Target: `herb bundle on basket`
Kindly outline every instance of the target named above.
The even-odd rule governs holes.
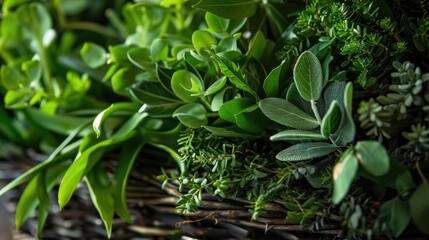
[[[205,222],[225,229],[225,236],[257,237],[245,231],[273,233],[286,238],[321,236],[344,236],[349,238],[396,237],[429,235],[424,217],[429,213],[428,153],[429,67],[425,59],[428,51],[429,33],[428,3],[424,1],[337,1],[317,0],[311,1],[185,0],[115,1],[100,1],[94,5],[87,1],[24,1],[4,0],[2,7],[0,50],[1,59],[0,82],[3,99],[1,136],[3,157],[24,156],[28,149],[50,156],[0,189],[0,195],[28,181],[16,208],[16,224],[18,228],[37,210],[38,235],[43,236],[43,230],[51,205],[50,191],[56,191],[59,209],[66,207],[81,182],[86,184],[90,198],[105,226],[107,237],[111,236],[114,218],[118,217],[136,226],[135,210],[146,203],[156,214],[170,213],[172,198],[178,217],[179,234],[210,238],[209,232],[188,231],[182,226]],[[133,204],[133,184],[128,181],[130,175],[160,187],[158,194],[165,193],[166,198],[159,204],[143,195],[137,205]],[[149,173],[141,168],[160,169]]]

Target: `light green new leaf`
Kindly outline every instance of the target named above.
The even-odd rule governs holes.
[[[278,98],[267,98],[260,101],[259,105],[262,111],[267,117],[276,122],[286,126],[298,129],[307,130],[313,129],[318,127],[319,125],[318,121],[313,117],[304,112],[291,103],[285,100]]]
[[[429,183],[427,180],[422,183],[412,195],[410,199],[410,210],[413,221],[417,227],[420,231],[427,235],[429,235],[428,221],[427,218],[429,215]]]
[[[323,79],[322,68],[319,60],[314,54],[309,51],[305,51],[305,52],[301,54],[297,61],[293,71],[294,80],[297,88],[300,94],[305,100],[310,101],[316,101],[320,98],[323,88]]]
[[[201,93],[204,87],[202,81],[194,74],[186,70],[177,70],[173,75],[171,81],[171,86],[173,91],[176,95],[178,97],[184,101],[189,103],[194,102],[199,98],[195,94]]]
[[[103,155],[105,148],[113,146],[131,138],[137,134],[136,128],[141,121],[149,115],[144,112],[137,112],[114,133],[111,138],[102,141],[97,143],[91,144],[89,148],[81,150],[77,157],[65,174],[60,185],[58,193],[58,201],[61,209],[65,206],[70,199],[77,186],[86,173],[88,173]]]
[[[87,184],[92,202],[98,211],[104,223],[107,232],[108,238],[110,238],[112,229],[112,225],[114,213],[114,201],[111,190],[111,184],[104,168],[99,164],[92,169],[87,175],[85,179]]]
[[[356,152],[356,156],[362,165],[365,170],[369,173],[375,176],[380,176],[386,174],[389,170],[390,162],[388,154],[386,150],[383,145],[376,141],[359,141],[355,147]]]
[[[112,88],[114,92],[118,94],[123,96],[127,95],[127,91],[130,86],[134,83],[136,82],[135,77],[135,76],[131,70],[127,67],[119,69],[114,75],[113,75],[111,80],[112,84]]]
[[[396,238],[399,237],[409,224],[411,218],[409,210],[408,202],[404,201],[398,197],[385,202],[380,209],[380,213],[379,217],[382,221],[386,223],[386,227],[391,234]]]
[[[227,32],[230,20],[229,22],[229,20],[218,16],[209,12],[208,11],[205,15],[205,19],[209,28],[213,31],[217,33],[223,33]]]
[[[193,6],[207,11],[227,19],[237,19],[249,17],[256,13],[257,7],[260,1],[258,0],[233,0],[235,1],[227,0],[202,0]]]
[[[160,61],[167,60],[169,51],[169,48],[168,41],[163,39],[155,39],[152,43],[150,49],[151,54],[153,61]]]
[[[208,53],[204,52],[204,48],[206,50],[211,50],[213,46],[217,45],[217,41],[215,37],[209,32],[205,30],[197,30],[193,32],[192,37],[192,42],[197,53],[201,55],[202,56],[209,57]]]
[[[114,103],[110,106],[98,114],[95,118],[93,122],[93,128],[98,138],[99,137],[100,137],[103,124],[106,119],[113,113],[117,111],[125,110],[128,111],[134,111],[138,110],[139,106],[134,103],[128,102],[116,102],[118,103]]]
[[[335,204],[339,204],[346,195],[349,190],[357,172],[359,164],[357,159],[354,153],[353,148],[349,148],[346,152],[344,152],[338,162],[335,166],[333,172],[334,188],[333,192],[332,201]]]
[[[87,65],[92,68],[96,68],[101,66],[105,64],[106,60],[106,52],[104,48],[96,44],[92,43],[86,42],[81,49],[80,52],[82,58]]]
[[[296,161],[309,160],[315,158],[321,157],[329,154],[339,149],[333,145],[329,143],[321,142],[311,142],[309,143],[302,143],[296,144],[279,152],[276,156],[277,159],[283,161]]]
[[[299,130],[285,130],[283,131],[278,133],[270,137],[271,142],[272,141],[285,141],[283,140],[290,141],[311,140],[326,140],[326,137],[322,136],[320,133],[311,131]]]
[[[173,117],[177,117],[180,121],[183,124],[188,127],[193,128],[199,128],[203,125],[207,124],[208,122],[207,115],[206,117],[207,112],[204,106],[198,103],[189,103],[180,107],[173,113]]]
[[[207,89],[204,94],[204,96],[212,95],[212,94],[216,93],[222,89],[225,85],[227,81],[227,79],[226,77],[222,77],[216,81],[209,87]]]
[[[323,118],[321,124],[321,134],[326,137],[328,137],[337,130],[341,122],[341,111],[337,101],[336,100],[331,103],[331,104],[329,108]]]
[[[268,97],[273,97],[277,95],[279,90],[279,80],[281,71],[285,62],[284,60],[282,63],[271,71],[265,79],[263,83],[263,88],[265,92]]]

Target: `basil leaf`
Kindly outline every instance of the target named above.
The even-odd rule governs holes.
[[[336,100],[331,103],[331,104],[325,115],[322,120],[321,125],[321,134],[327,138],[337,130],[340,124],[341,120],[341,111],[337,101]]]

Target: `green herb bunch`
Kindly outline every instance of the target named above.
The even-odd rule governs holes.
[[[429,104],[427,65],[423,60],[428,41],[427,3],[414,1],[408,6],[402,1],[336,1],[318,0],[309,2],[293,1],[203,0],[199,1],[167,0],[99,2],[93,6],[87,1],[42,1],[38,2],[7,0],[2,5],[0,41],[0,88],[5,108],[0,108],[2,141],[14,143],[18,149],[28,147],[47,154],[48,158],[1,189],[0,195],[28,181],[18,205],[16,218],[18,228],[37,209],[40,236],[50,207],[49,193],[60,179],[58,197],[60,209],[66,206],[80,182],[84,181],[110,237],[114,215],[132,221],[126,202],[127,179],[137,158],[148,159],[147,151],[155,149],[165,157],[165,167],[175,163],[178,170],[157,177],[165,183],[178,181],[182,195],[177,204],[178,213],[197,211],[206,193],[226,198],[245,198],[253,203],[249,208],[256,220],[271,201],[283,205],[288,211],[284,218],[291,223],[300,223],[311,230],[319,229],[329,214],[339,214],[349,237],[368,237],[385,234],[396,237],[403,233],[411,220],[421,232],[429,234],[425,228],[429,187],[427,180],[429,130],[427,114]],[[112,175],[104,168],[104,160],[108,154],[116,157],[116,170]],[[107,16],[99,22],[74,21],[90,12]],[[406,57],[419,64],[419,68],[410,62],[399,63]]]

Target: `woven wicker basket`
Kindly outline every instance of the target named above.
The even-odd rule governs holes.
[[[198,212],[181,215],[176,213],[176,203],[180,194],[177,185],[169,183],[162,191],[161,187],[162,183],[155,178],[160,172],[159,168],[145,165],[143,161],[136,163],[128,182],[127,201],[134,221],[130,224],[118,219],[114,221],[113,226],[112,239],[188,239],[193,238],[204,239],[344,239],[340,227],[340,217],[332,216],[317,230],[306,228],[299,225],[289,224],[285,221],[286,209],[279,204],[273,203],[265,208],[266,213],[255,221],[251,221],[251,214],[246,207],[252,203],[242,199],[223,199],[207,194],[203,195],[203,201]],[[52,207],[43,234],[43,239],[107,239],[104,226],[90,200],[88,190],[84,185],[79,185],[75,195],[65,209],[60,212],[57,204]],[[2,161],[0,167],[0,184],[3,185],[12,179],[35,162],[18,162]],[[37,219],[33,217],[26,222],[20,232],[15,232],[14,239],[35,239],[37,231]],[[6,194],[4,200],[7,204],[9,211],[13,213],[22,189],[18,188]],[[428,239],[423,237],[416,237],[415,232],[411,232],[402,239]],[[115,168],[113,164],[107,162],[106,167],[111,170]],[[56,194],[54,190],[51,202],[56,203]]]

